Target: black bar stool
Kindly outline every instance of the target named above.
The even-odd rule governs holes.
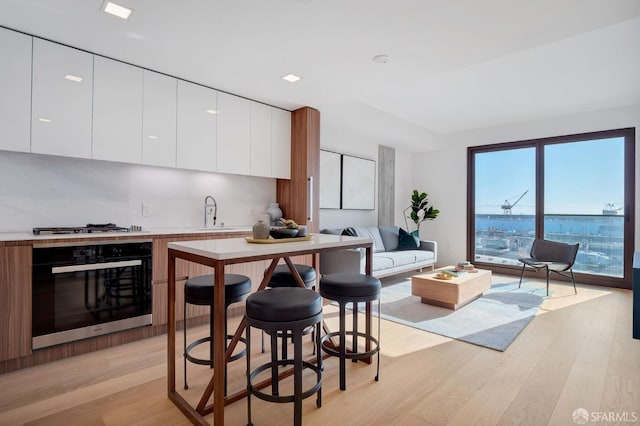
[[[331,332],[324,336],[321,341],[323,350],[330,355],[340,357],[340,390],[346,390],[345,363],[347,358],[355,361],[371,357],[377,353],[377,367],[375,381],[379,381],[379,369],[380,359],[379,350],[380,328],[380,298],[381,284],[380,280],[370,275],[337,273],[325,275],[320,279],[320,293],[323,297],[338,302],[340,327],[339,331]],[[373,300],[378,300],[378,328],[377,339],[370,334],[358,331],[358,302],[365,302],[370,309]],[[351,331],[346,329],[346,306],[349,302],[353,304],[353,323]],[[364,338],[365,348],[373,343],[373,349],[358,352],[358,337]],[[328,344],[327,340],[339,335],[339,347],[336,348]],[[352,349],[348,353],[346,346],[346,335],[352,336]]]
[[[276,267],[266,287],[272,288],[287,287],[300,287],[286,264],[281,264]],[[316,281],[316,272],[314,268],[308,265],[294,264],[295,269],[301,277],[306,288],[315,289]],[[282,358],[287,359],[287,351],[286,338],[291,336],[281,335],[282,339]],[[264,331],[262,334],[262,352],[265,353],[265,344]],[[310,333],[313,329],[312,327],[304,332],[305,335]],[[315,352],[315,345],[314,347],[314,354]]]
[[[187,380],[187,361],[201,365],[208,365],[213,369],[213,326],[214,318],[213,313],[214,289],[214,274],[195,277],[189,279],[185,282],[184,293],[184,309],[183,313],[184,325],[184,389],[188,389]],[[210,335],[199,339],[192,342],[187,346],[187,303],[195,305],[205,305],[210,307]],[[231,303],[244,301],[251,290],[251,281],[249,277],[237,274],[224,274],[225,292],[225,311]],[[190,355],[190,351],[197,346],[208,341],[210,351],[208,359],[203,359]],[[246,349],[243,350],[231,356],[229,362],[234,361],[246,355]],[[234,337],[227,334],[227,321],[225,316],[225,332],[228,340]],[[226,363],[225,365],[225,396],[226,394]],[[240,341],[244,342],[243,337]]]
[[[246,348],[249,354],[247,358],[247,392],[248,425],[251,426],[251,394],[265,401],[280,403],[294,402],[294,425],[302,425],[302,400],[317,392],[316,406],[321,407],[322,363],[321,351],[317,351],[315,365],[302,359],[302,339],[304,330],[310,326],[316,327],[316,344],[320,345],[320,328],[322,320],[322,298],[314,291],[297,287],[283,287],[251,294],[246,301]],[[269,333],[271,337],[271,362],[260,365],[252,371],[250,359],[251,349],[251,327],[255,327]],[[278,367],[288,366],[293,365],[294,390],[292,395],[279,395]],[[293,359],[278,359],[277,338],[280,333],[287,333],[293,339],[294,351]],[[260,391],[252,382],[261,372],[271,369],[271,393]],[[302,368],[309,368],[317,374],[315,384],[304,391],[302,387]]]

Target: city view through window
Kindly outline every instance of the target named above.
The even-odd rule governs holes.
[[[573,270],[579,272],[617,277],[624,277],[624,137],[544,145],[543,188],[536,189],[536,146],[475,153],[475,201],[474,212],[475,226],[474,257],[476,261],[521,266],[517,258],[528,257],[533,241],[539,233],[536,229],[536,195],[538,190],[543,192],[543,238],[566,243],[579,243],[580,247]]]

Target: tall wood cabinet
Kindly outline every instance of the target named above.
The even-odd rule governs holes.
[[[319,175],[320,133],[320,112],[312,108],[305,107],[291,112],[291,179],[277,179],[277,200],[286,217],[294,220],[300,224],[307,224],[309,232],[319,232]]]
[[[32,250],[30,245],[16,246],[0,247],[0,361],[21,357],[31,353],[31,303],[31,276]]]

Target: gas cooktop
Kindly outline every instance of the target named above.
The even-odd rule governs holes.
[[[119,227],[112,223],[106,224],[88,224],[83,227],[51,227],[33,228],[33,235],[39,235],[64,234],[93,233],[116,232],[131,232],[130,228]]]

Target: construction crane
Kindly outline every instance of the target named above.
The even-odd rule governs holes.
[[[504,201],[504,202],[501,207],[503,210],[503,214],[507,215],[511,215],[512,213],[512,209],[528,192],[528,190],[527,190],[519,196],[514,203],[510,203],[508,199]],[[514,198],[516,197],[511,197]]]
[[[616,206],[615,204],[611,203],[607,203],[604,207],[602,211],[603,216],[604,215],[618,215],[618,212],[624,208],[621,206]]]

